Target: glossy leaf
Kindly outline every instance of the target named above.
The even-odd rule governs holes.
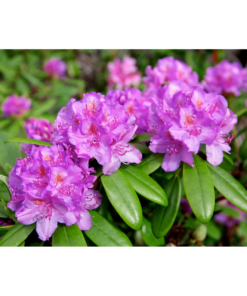
[[[85,233],[90,239],[92,241],[98,246],[132,246],[132,245],[127,235],[115,227],[98,213],[94,211],[90,211],[91,217],[92,217],[93,225],[91,229],[85,232]]]
[[[101,176],[101,180],[104,187],[109,200],[115,209],[128,226],[136,230],[140,229],[142,225],[142,210],[140,202],[135,191],[128,180],[122,172],[119,170],[114,173],[110,175],[105,175]]]
[[[148,175],[152,173],[158,169],[161,165],[165,154],[153,153],[152,154],[142,160],[142,162],[134,166],[136,167],[144,172]]]
[[[158,238],[155,237],[152,230],[151,223],[150,221],[145,218],[143,218],[143,224],[141,230],[143,241],[144,241],[146,245],[151,246],[164,246],[165,242],[165,241],[164,237]]]
[[[215,203],[215,196],[213,182],[208,168],[204,162],[199,156],[195,155],[194,158],[194,168],[184,162],[183,167],[183,182],[186,195],[192,210],[196,217],[203,223],[208,222],[211,218],[213,214]]]
[[[16,138],[12,138],[5,141],[5,143],[13,142],[24,143],[32,144],[36,145],[47,146],[49,147],[53,145],[52,144],[48,142],[32,139],[21,137],[14,137]]]
[[[77,224],[74,224],[70,226],[66,226],[65,224],[60,224],[59,222],[58,226],[52,236],[52,246],[60,247],[65,246],[87,246],[86,242],[81,230],[79,228]]]
[[[206,163],[210,171],[213,181],[214,185],[219,192],[228,200],[237,207],[246,213],[247,213],[247,192],[245,188],[230,174],[221,168],[216,166],[216,167],[213,166],[207,162]]]
[[[15,224],[13,228],[12,228],[1,238],[0,243],[0,247],[3,246],[17,246],[21,244],[31,233],[35,228],[36,226],[36,224],[26,225],[20,224],[22,223],[18,223],[16,224]]]
[[[125,174],[125,175],[137,193],[150,200],[161,205],[166,206],[168,205],[168,200],[165,192],[160,186],[157,182],[150,177],[141,170],[136,167],[129,165],[127,166],[122,167],[124,168],[120,168],[120,171]]]
[[[155,206],[152,217],[152,228],[154,235],[158,238],[165,236],[167,233],[171,228],[176,218],[179,208],[181,197],[181,183],[180,178],[177,176],[172,178],[166,186],[165,189],[166,193],[168,197],[168,206],[166,207],[158,205]]]

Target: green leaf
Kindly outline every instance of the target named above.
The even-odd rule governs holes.
[[[165,189],[166,193],[168,197],[168,206],[166,207],[158,205],[156,205],[154,209],[151,224],[152,222],[152,228],[154,235],[158,238],[165,236],[171,228],[176,218],[179,208],[181,197],[181,184],[180,179],[177,175],[170,180]]]
[[[221,232],[219,228],[213,220],[209,221],[206,225],[207,229],[207,235],[211,238],[216,240],[220,240],[221,236]]]
[[[162,189],[158,183],[146,174],[141,170],[136,167],[129,165],[127,166],[122,167],[124,168],[120,168],[120,171],[125,174],[125,175],[137,193],[150,200],[161,205],[166,206],[168,205],[168,200],[164,190]]]
[[[101,215],[94,211],[90,211],[90,212],[92,219],[93,224],[90,230],[86,231],[85,232],[85,233],[89,238],[92,241],[98,246],[132,246],[132,245],[129,239],[126,234],[121,231],[110,223],[104,218]]]
[[[244,108],[236,112],[237,117],[240,117],[246,113],[247,113],[247,108]]]
[[[161,165],[165,154],[153,153],[152,154],[142,160],[142,162],[134,166],[141,170],[145,172],[148,175],[152,173],[158,169]]]
[[[203,160],[199,156],[195,155],[194,158],[194,168],[184,162],[183,167],[183,182],[186,195],[192,210],[195,215],[202,223],[206,223],[210,220],[212,216],[214,211],[215,201],[215,196],[213,182],[209,170]]]
[[[1,237],[7,232],[15,226],[13,225],[4,226],[0,225],[0,237]]]
[[[217,204],[215,206],[215,211],[219,211],[225,215],[230,217],[233,218],[241,218],[241,214],[236,210],[235,209],[228,206]]]
[[[58,223],[58,226],[52,236],[52,246],[57,246],[55,247],[64,246],[87,246],[86,242],[81,230],[79,228],[77,224],[74,224],[70,226],[65,226],[67,225],[63,224]]]
[[[236,167],[232,159],[228,154],[224,153],[224,157],[222,162],[219,166],[224,169],[229,171],[233,171]]]
[[[21,154],[20,145],[16,143],[12,143],[8,145],[4,145],[4,142],[10,137],[8,133],[2,132],[0,132],[0,164],[8,175],[11,169],[16,163],[17,158],[21,158]]]
[[[164,246],[165,242],[165,241],[164,237],[158,238],[155,237],[152,230],[151,223],[150,221],[144,218],[143,219],[143,224],[141,229],[142,237],[146,245],[151,246]]]
[[[0,218],[9,218],[8,214],[7,214],[1,204],[0,205]]]
[[[242,160],[245,160],[247,157],[247,136],[246,136],[241,146],[240,147],[239,153]]]
[[[8,178],[6,176],[2,175],[0,175],[0,199],[2,199],[7,202],[10,201],[11,193],[8,186]]]
[[[132,143],[128,143],[133,146],[137,149],[143,154],[150,154],[151,152],[147,146],[146,144]]]
[[[142,210],[141,205],[136,193],[126,177],[120,170],[119,170],[114,173],[110,175],[102,175],[101,177],[102,183],[104,187],[109,200],[115,209],[121,217],[125,222],[127,224],[132,228],[136,230],[140,229],[142,225]]]
[[[219,192],[228,200],[237,207],[241,210],[247,213],[247,192],[245,188],[230,174],[221,168],[216,166],[216,167],[213,166],[207,162],[206,163],[210,171],[213,181],[214,185]]]
[[[16,223],[18,224],[15,224],[13,228],[12,228],[1,238],[0,242],[0,246],[17,246],[21,244],[31,233],[35,228],[36,224],[35,223],[30,225],[24,225],[20,223]]]
[[[52,107],[54,107],[56,105],[57,101],[56,99],[51,99],[51,98],[46,101],[38,104],[37,105],[35,109],[30,112],[29,117],[37,117],[48,111],[50,111]]]
[[[144,133],[139,135],[132,141],[136,143],[147,142],[151,140],[149,139],[153,136],[148,133]]]
[[[32,139],[21,137],[14,137],[16,138],[12,138],[5,141],[5,143],[13,142],[24,143],[32,144],[36,145],[47,146],[49,147],[53,145],[52,144],[48,142]]]

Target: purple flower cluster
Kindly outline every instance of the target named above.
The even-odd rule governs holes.
[[[192,86],[198,86],[199,82],[197,73],[192,71],[192,68],[182,62],[171,57],[166,57],[158,60],[157,64],[153,69],[150,65],[146,67],[146,72],[145,70],[147,76],[143,78],[143,80],[149,91],[155,90],[167,82],[174,81],[181,81],[186,83]]]
[[[61,144],[67,146],[72,144],[75,152],[79,158],[87,160],[94,158],[102,165],[104,174],[110,174],[114,172],[120,167],[121,163],[140,163],[143,155],[133,146],[128,143],[133,137],[137,129],[136,120],[134,116],[129,115],[121,104],[112,100],[107,100],[102,94],[93,92],[84,95],[83,100],[77,101],[71,98],[66,107],[61,109],[55,121],[55,129],[52,138],[52,143]]]
[[[125,56],[121,62],[121,60],[117,58],[112,62],[108,63],[108,69],[110,73],[109,77],[108,78],[108,87],[111,88],[115,86],[116,86],[117,89],[121,89],[125,87],[135,86],[136,87],[140,84],[141,80],[141,75],[136,66],[136,61],[135,59],[128,56]]]
[[[24,127],[27,134],[27,138],[34,139],[42,141],[49,142],[51,141],[51,137],[54,129],[52,123],[51,123],[47,120],[43,119],[29,118],[25,123]],[[30,144],[23,143],[22,142],[21,147],[24,152],[32,150],[31,149],[32,145]]]
[[[206,74],[202,83],[206,91],[211,92],[215,92],[219,94],[239,96],[242,89],[247,90],[247,70],[242,68],[242,67],[238,62],[232,63],[226,60],[224,60],[214,67],[209,67],[206,72]]]
[[[193,157],[192,153],[197,154],[201,144],[206,144],[207,160],[214,166],[219,165],[223,159],[223,151],[229,153],[231,149],[229,145],[233,137],[228,134],[237,122],[237,116],[228,108],[228,104],[226,100],[223,96],[212,93],[207,93],[199,87],[190,87],[185,85],[180,85],[180,91],[177,83],[177,88],[174,88],[174,83],[169,83],[161,88],[157,94],[156,103],[152,103],[151,111],[149,115],[149,129],[154,135],[150,140],[151,142],[149,147],[152,152],[157,153],[166,153],[161,167],[167,172],[177,170],[181,161],[186,162],[193,167]]]
[[[246,219],[247,214],[240,210],[235,206],[233,204],[226,200],[223,200],[218,203],[224,206],[227,206],[235,210],[239,213],[239,218],[233,218],[224,213],[219,213],[215,215],[214,216],[214,220],[219,223],[224,224],[227,228],[231,228],[233,226]]]
[[[2,105],[2,109],[4,116],[9,117],[11,116],[16,118],[24,116],[29,110],[31,107],[31,100],[24,97],[23,96],[19,97],[15,95],[10,95],[12,96],[8,96],[6,100]]]
[[[61,78],[65,77],[65,73],[67,69],[66,63],[61,60],[57,58],[51,58],[46,62],[44,66],[44,70],[47,74],[48,76],[52,77]]]
[[[153,101],[152,100],[148,98],[143,96],[141,91],[139,89],[133,88],[125,88],[125,90],[111,90],[107,93],[106,98],[106,99],[109,104],[113,104],[117,103],[121,104],[124,108],[125,112],[126,112],[131,116],[135,116],[136,120],[136,123],[138,127],[135,133],[137,134],[146,133],[148,130],[148,115],[150,107]]]
[[[95,173],[94,169],[88,167],[88,161],[78,159],[69,146],[66,150],[61,146],[55,145],[48,147],[40,147],[38,148],[33,145],[30,152],[25,159],[18,159],[16,164],[11,171],[9,175],[9,186],[11,193],[11,201],[7,204],[11,210],[16,211],[15,215],[20,223],[27,225],[37,222],[36,229],[41,240],[48,240],[55,230],[57,226],[57,222],[64,223],[68,226],[76,223],[81,230],[89,230],[93,224],[88,210],[94,209],[100,206],[101,202],[101,195],[98,191],[92,190],[94,182],[97,178],[90,173]]]

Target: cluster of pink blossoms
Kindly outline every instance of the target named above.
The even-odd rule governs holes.
[[[192,68],[182,62],[171,57],[166,57],[158,60],[156,67],[152,68],[150,65],[146,67],[146,72],[145,70],[147,76],[142,79],[147,87],[146,93],[151,93],[164,84],[164,83],[172,81],[181,81],[186,83],[189,85],[194,86],[199,85],[199,82],[197,73],[192,71]]]
[[[215,92],[219,94],[239,96],[242,88],[247,92],[247,69],[243,68],[238,62],[232,63],[226,60],[224,60],[214,67],[209,67],[206,72],[206,74],[202,83],[205,90],[209,92]]]
[[[15,95],[10,95],[12,96],[8,96],[6,100],[2,105],[2,109],[4,116],[8,117],[12,116],[13,117],[21,117],[25,115],[29,110],[31,107],[31,100],[24,97],[23,96],[19,97]]]
[[[25,123],[24,127],[27,134],[27,138],[34,139],[42,141],[49,142],[51,141],[52,134],[54,129],[53,130],[53,125],[48,120],[42,119],[29,118]],[[21,145],[22,151],[26,152],[31,150],[32,144],[30,144],[22,143]]]
[[[48,76],[53,77],[61,78],[65,77],[65,73],[67,69],[66,63],[65,63],[61,60],[57,58],[51,58],[46,62],[44,66],[44,70],[47,74]]]
[[[138,127],[135,133],[140,134],[148,132],[148,124],[147,126],[148,119],[148,115],[150,107],[153,101],[151,101],[153,100],[143,96],[142,92],[138,89],[134,88],[125,88],[125,90],[111,90],[107,93],[106,98],[107,102],[110,104],[116,104],[116,102],[120,104],[124,107],[125,112],[127,112],[130,116],[134,116],[136,119],[136,123]]]
[[[114,59],[114,61],[109,63],[108,65],[108,69],[110,73],[109,77],[108,78],[108,87],[111,88],[115,86],[116,86],[117,89],[121,89],[125,87],[135,86],[136,87],[140,84],[141,80],[141,75],[136,66],[136,61],[135,59],[128,56],[125,56],[122,61],[118,58]]]
[[[137,129],[136,120],[134,116],[129,115],[121,104],[108,100],[101,94],[92,92],[84,95],[83,100],[77,101],[71,98],[66,107],[61,109],[55,121],[55,129],[52,138],[52,142],[56,144],[61,144],[65,146],[71,145],[79,158],[88,160],[94,157],[103,167],[103,174],[110,174],[118,170],[122,162],[125,163],[140,163],[143,155],[133,146],[128,143],[133,137]]]
[[[62,146],[56,145],[49,147],[40,147],[38,148],[33,145],[31,150],[26,159],[18,159],[16,164],[11,171],[9,175],[9,187],[11,191],[11,200],[8,204],[9,208],[14,211],[18,222],[27,225],[37,222],[36,227],[37,232],[41,240],[48,240],[51,236],[57,227],[57,222],[64,223],[68,226],[76,223],[81,230],[89,230],[93,224],[88,210],[94,209],[100,206],[101,202],[101,195],[98,191],[92,190],[94,182],[97,178],[90,173],[95,173],[94,169],[88,167],[88,162],[82,159],[78,159],[71,148],[64,149]]]
[[[180,85],[181,89],[174,92],[174,83],[170,83],[162,87],[157,93],[156,103],[152,103],[151,111],[149,115],[149,129],[154,135],[150,140],[151,142],[149,147],[152,152],[157,153],[166,153],[161,167],[167,172],[174,171],[179,168],[181,160],[193,166],[193,157],[192,153],[197,154],[201,144],[206,144],[207,161],[215,166],[220,164],[223,159],[223,151],[229,153],[231,149],[229,145],[233,137],[228,134],[237,122],[237,116],[228,108],[228,104],[226,100],[223,96],[213,93],[207,93],[199,87],[192,87],[184,85]]]

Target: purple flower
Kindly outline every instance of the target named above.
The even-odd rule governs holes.
[[[192,213],[192,211],[188,201],[186,198],[181,198],[180,204],[182,208],[183,212],[188,213]]]
[[[211,92],[215,92],[219,94],[227,95],[232,94],[239,97],[241,89],[246,89],[246,85],[247,80],[246,69],[243,69],[240,64],[236,62],[231,64],[228,60],[224,60],[214,67],[209,67],[206,72],[206,74],[202,83],[206,91]]]
[[[19,97],[15,95],[10,95],[12,96],[7,97],[6,101],[4,102],[2,106],[2,110],[5,116],[8,117],[12,116],[15,117],[23,117],[29,110],[31,106],[31,100],[24,97],[23,96]]]
[[[141,91],[139,89],[133,88],[125,88],[125,90],[124,91],[120,90],[111,90],[107,93],[106,97],[106,101],[110,104],[114,104],[118,103],[122,105],[127,113],[130,115],[128,116],[134,116],[136,119],[136,123],[138,127],[135,133],[137,134],[146,133],[148,130],[148,115],[150,107],[152,103],[152,99],[150,99],[147,97],[143,96]]]
[[[42,119],[29,118],[25,123],[24,127],[27,134],[27,137],[31,139],[42,140],[40,141],[50,142],[53,131],[53,125],[48,120]],[[31,149],[32,144],[30,144],[22,143],[21,145],[22,151],[32,150]]]
[[[137,128],[135,117],[125,111],[125,108],[116,100],[106,100],[103,95],[92,92],[84,95],[83,100],[77,101],[73,98],[68,102],[67,106],[60,111],[55,122],[55,130],[52,137],[52,142],[66,146],[72,145],[75,153],[79,158],[86,160],[94,158],[102,165],[104,174],[110,174],[116,171],[120,167],[121,162],[128,163],[141,163],[142,153],[127,143],[132,139]]]
[[[62,146],[40,147],[38,148],[33,145],[27,158],[23,159],[18,159],[17,163],[10,172],[9,179],[9,186],[11,193],[11,201],[7,204],[11,210],[16,211],[15,215],[19,223],[27,225],[37,222],[36,229],[41,240],[47,240],[51,237],[57,226],[57,223],[64,223],[68,226],[77,223],[81,230],[89,230],[92,225],[91,217],[87,210],[96,209],[101,203],[101,194],[93,189],[93,183],[97,178],[89,174],[95,172],[92,168],[88,168],[88,164],[78,159],[69,149],[65,150]]]
[[[240,210],[235,206],[228,201],[227,200],[223,200],[218,203],[221,204],[221,205],[229,207],[235,210],[239,213],[239,218],[234,218],[229,216],[224,213],[219,213],[215,215],[214,216],[214,220],[219,223],[223,224],[228,228],[229,228],[239,223],[240,222],[245,220],[247,214]]]
[[[192,68],[182,62],[171,57],[168,57],[158,60],[157,66],[152,69],[151,66],[147,66],[146,71],[147,76],[142,79],[149,90],[156,90],[166,82],[175,81],[181,81],[191,86],[195,86],[199,85],[198,75],[194,72],[192,72]]]
[[[214,165],[219,165],[223,159],[223,151],[229,153],[230,149],[229,145],[233,136],[228,135],[237,122],[237,118],[228,107],[226,100],[222,95],[207,93],[199,87],[188,87],[187,85],[179,86],[171,92],[170,83],[173,88],[173,81],[156,92],[156,98],[150,109],[149,116],[149,131],[155,135],[150,140],[150,150],[155,153],[166,153],[161,167],[166,171],[175,171],[180,165],[181,160],[193,166],[193,158],[192,153],[197,154],[201,144],[206,144],[207,156],[207,160]]]
[[[52,58],[47,61],[46,62],[44,66],[44,70],[47,74],[48,76],[52,77],[56,77],[61,78],[65,77],[65,73],[67,68],[66,63],[61,60],[57,58]]]
[[[111,88],[115,86],[119,89],[126,87],[134,86],[136,87],[140,84],[141,80],[141,75],[138,71],[138,70],[136,66],[136,61],[135,59],[128,56],[125,56],[121,62],[121,60],[117,58],[112,62],[108,63],[108,69],[110,73],[110,74],[108,78],[108,87]]]
[[[4,219],[0,218],[0,226],[7,226],[15,224],[14,223],[12,219]]]

